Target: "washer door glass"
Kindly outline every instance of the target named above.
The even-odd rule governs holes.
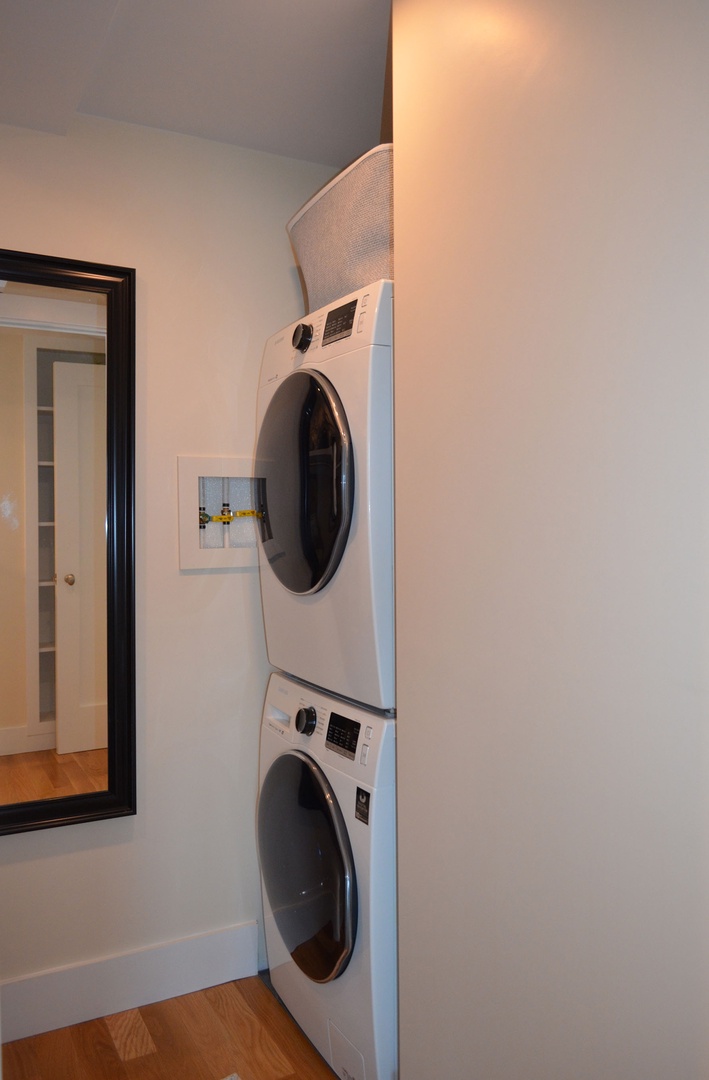
[[[263,881],[277,927],[292,958],[306,976],[318,983],[330,982],[344,971],[351,957],[357,930],[357,889],[352,851],[341,810],[327,777],[313,760],[299,751],[291,751],[277,758],[270,768],[262,785],[258,809],[258,843]]]
[[[274,572],[286,589],[297,594],[313,593],[324,587],[334,574],[344,551],[351,522],[354,490],[354,467],[349,429],[342,404],[333,386],[316,371],[299,370],[288,376],[276,391],[265,413],[259,435],[256,454],[256,474],[260,481],[261,538],[266,556]]]

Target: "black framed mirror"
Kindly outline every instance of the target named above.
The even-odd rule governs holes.
[[[16,506],[9,481],[0,492],[0,571],[10,583],[22,572],[25,596],[36,598],[5,631],[25,650],[26,679],[17,678],[18,696],[28,707],[28,742],[19,743],[17,715],[0,717],[0,779],[0,835],[134,814],[136,810],[135,741],[134,470],[135,400],[135,273],[133,269],[0,249],[0,330],[9,336],[0,346],[0,381],[4,354],[17,357],[10,380],[18,389],[22,449],[18,452],[0,436],[0,467],[3,455],[23,455],[23,479]],[[60,455],[58,428],[67,432],[70,445],[82,423],[93,432],[101,422],[88,456],[79,439],[76,461],[95,457],[94,480],[81,479],[72,484],[83,500],[92,484],[100,494],[91,496],[101,527],[94,530],[100,555],[88,557],[101,598],[82,601],[93,614],[78,636],[85,652],[93,641],[98,659],[70,664],[60,658],[72,651],[54,642],[62,604],[69,609],[68,622],[75,621],[79,595],[92,597],[84,570],[75,576],[73,564],[59,565],[59,516],[75,522],[87,516],[66,496],[67,509],[59,511],[57,485]],[[99,733],[83,755],[92,760],[97,745],[106,770],[89,777],[88,786],[64,782],[77,765],[70,722],[62,721],[61,730],[67,754],[60,753],[59,716],[52,716],[54,683],[68,685],[71,691],[95,668],[101,672],[87,693],[103,699],[90,722]],[[98,411],[79,423],[58,403],[57,390],[69,369],[85,371],[91,367],[99,378],[92,393]],[[25,784],[15,776],[31,777],[32,757],[15,751],[37,746],[44,755],[54,737],[52,766],[42,770],[50,776],[50,792],[39,797],[29,781]],[[12,761],[22,758],[22,775],[11,772]],[[6,408],[11,396],[0,383],[0,397]],[[67,714],[65,688],[56,694]],[[49,315],[36,315],[40,305],[47,302]],[[13,698],[0,684],[0,701]],[[85,400],[86,389],[76,390],[76,401]],[[105,350],[83,342],[105,341]],[[95,339],[84,323],[96,323]],[[11,678],[19,664],[5,668]],[[62,456],[63,475],[71,471]],[[47,405],[42,394],[56,394]]]

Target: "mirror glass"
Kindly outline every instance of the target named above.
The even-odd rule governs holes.
[[[134,270],[16,252],[0,251],[0,596],[0,832],[12,832],[135,813],[133,513],[134,353]]]

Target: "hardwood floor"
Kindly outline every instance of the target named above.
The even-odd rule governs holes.
[[[19,754],[0,756],[0,805],[54,798],[105,790],[108,786],[107,761],[107,749],[59,755],[52,749]]]
[[[236,1073],[241,1080],[333,1080],[334,1074],[261,979],[255,976],[119,1014],[10,1043],[3,1047],[3,1080],[222,1080]]]

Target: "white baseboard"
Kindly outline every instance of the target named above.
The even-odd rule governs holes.
[[[49,733],[29,734],[26,725],[4,728],[0,728],[0,756],[12,755],[54,748],[55,742],[54,723],[50,723],[51,729]]]
[[[37,973],[0,984],[2,1027],[2,1041],[7,1042],[119,1012],[223,983],[257,974],[257,924],[250,922],[105,958]]]

